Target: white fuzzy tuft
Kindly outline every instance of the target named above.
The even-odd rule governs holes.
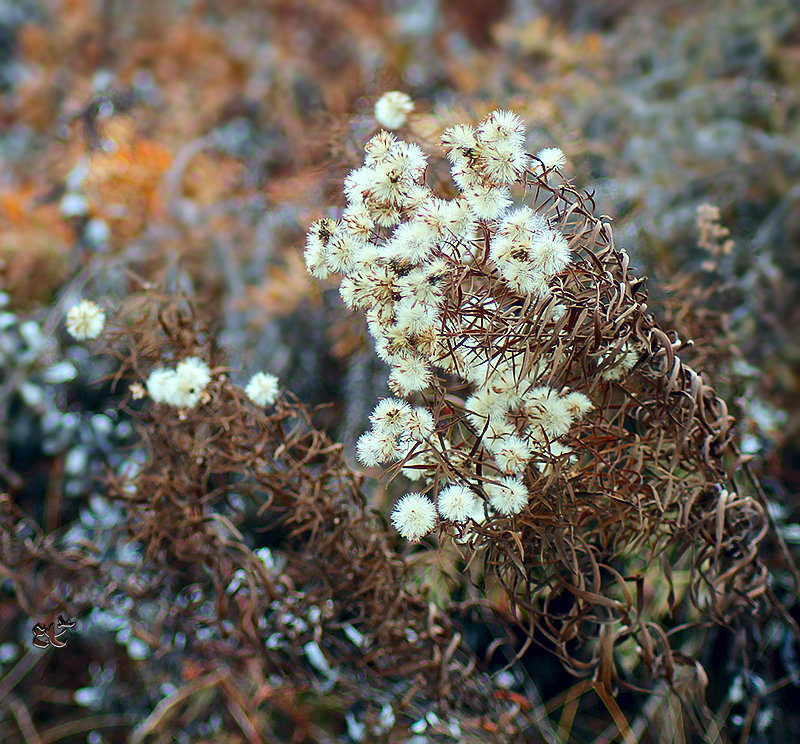
[[[392,524],[402,536],[408,540],[416,541],[431,531],[435,525],[436,517],[436,510],[434,504],[426,497],[418,493],[411,492],[405,495],[396,503],[391,515]]]

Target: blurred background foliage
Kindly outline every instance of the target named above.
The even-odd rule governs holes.
[[[376,128],[371,106],[385,90],[404,89],[417,102],[409,134],[431,143],[444,127],[500,107],[513,108],[528,124],[530,149],[558,145],[568,156],[567,171],[614,223],[616,242],[648,278],[651,307],[668,327],[694,342],[685,359],[707,374],[737,417],[740,444],[769,501],[774,525],[764,553],[773,589],[787,614],[764,625],[712,630],[688,641],[711,672],[707,699],[734,741],[779,741],[800,724],[787,703],[798,682],[797,639],[790,630],[800,617],[790,557],[800,553],[800,303],[800,9],[794,0],[636,3],[629,0],[437,0],[172,0],[0,0],[0,272],[4,306],[0,311],[0,472],[4,489],[52,537],[125,519],[103,498],[102,473],[137,468],[136,435],[120,404],[120,391],[103,378],[114,369],[108,361],[68,341],[60,328],[64,311],[80,293],[115,301],[149,286],[186,295],[209,321],[209,331],[234,370],[268,369],[308,406],[327,404],[313,419],[350,457],[376,398],[387,393],[387,371],[364,340],[363,323],[342,308],[335,286],[309,279],[301,257],[307,225],[342,206],[341,177],[360,161],[360,146]],[[87,708],[140,721],[154,708],[165,688],[194,679],[189,671],[169,680],[165,666],[147,671],[144,653],[125,632],[132,607],[99,621],[116,631],[115,665],[104,665],[102,646],[83,641],[87,662],[73,672],[68,664],[19,683],[16,701],[30,700],[29,725],[51,730]],[[563,741],[612,741],[625,720],[648,710],[681,742],[680,712],[656,694],[601,700],[552,669],[547,656],[529,653],[516,673],[534,681]],[[29,619],[6,580],[0,587],[0,685],[29,645]],[[291,741],[352,741],[356,736],[341,710],[325,712],[325,699],[286,688],[285,717],[316,717],[331,738],[308,730]],[[435,598],[463,592],[463,567],[445,552],[435,561],[417,556],[419,578]],[[705,203],[715,205],[733,243],[716,252],[700,239],[696,211]],[[0,716],[4,741],[32,741],[20,708]],[[485,650],[497,628],[483,615],[463,621],[475,648]],[[210,713],[199,724],[237,732],[222,714]],[[375,507],[387,498],[372,478],[365,485]],[[98,726],[98,741],[121,741],[119,730]],[[631,741],[655,736],[634,726],[626,733]],[[39,737],[40,741],[85,741],[86,730],[69,738]],[[207,728],[185,734],[187,742],[214,735]],[[246,732],[208,740],[246,741]]]

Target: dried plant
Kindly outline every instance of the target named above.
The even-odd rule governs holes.
[[[522,122],[511,112],[495,111],[473,128],[460,124],[441,135],[458,192],[452,200],[438,196],[453,189],[440,183],[438,192],[426,184],[427,157],[420,148],[382,132],[367,143],[365,165],[348,176],[344,190],[349,203],[340,220],[325,219],[311,226],[306,254],[308,269],[323,279],[330,271],[344,274],[340,291],[347,306],[364,310],[377,352],[393,368],[389,384],[400,398],[379,401],[372,416],[373,428],[359,440],[358,456],[367,466],[396,461],[391,470],[424,484],[396,503],[394,524],[409,540],[419,539],[436,526],[441,539],[454,538],[471,558],[480,555],[490,577],[506,590],[531,642],[542,633],[572,672],[596,674],[609,688],[618,680],[614,648],[633,635],[648,669],[671,680],[680,655],[671,652],[667,634],[643,603],[643,570],[658,560],[691,569],[689,594],[694,606],[722,621],[742,603],[753,606],[766,589],[756,550],[766,528],[761,504],[734,491],[731,416],[710,385],[680,359],[681,341],[662,330],[647,309],[643,283],[630,272],[628,254],[615,248],[609,222],[594,216],[591,195],[578,193],[559,173],[564,157],[554,148],[527,155]]]
[[[710,740],[786,741],[798,726],[791,692],[797,685],[798,514],[796,285],[798,81],[796,18],[790,2],[703,4],[286,2],[120,3],[109,0],[0,0],[0,368],[0,553],[0,741],[162,741],[431,742],[687,740],[687,718]],[[388,265],[399,287],[380,314],[368,309],[369,291],[344,278],[342,297],[366,310],[384,362],[402,356],[405,345],[435,352],[425,390],[406,391],[426,367],[393,365],[394,397],[383,401],[387,371],[364,341],[363,318],[342,308],[331,285],[309,275],[297,247],[311,218],[329,216],[375,122],[421,144],[428,159],[424,179],[401,177],[403,189],[432,205],[427,221],[464,217],[476,232],[431,241],[433,257],[403,261],[411,239],[428,242],[409,203],[370,234],[375,271]],[[536,141],[557,143],[569,155],[574,184],[562,180],[557,150],[492,149],[468,139],[448,143],[462,183],[451,184],[434,146],[444,128],[481,118],[499,104],[518,111]],[[555,250],[548,271],[526,272],[537,256],[506,239],[525,208]],[[31,624],[61,614],[77,620],[65,650],[31,649]],[[492,179],[513,174],[506,214],[477,219],[462,202],[486,210],[499,193]],[[352,466],[350,450],[371,465],[390,458],[385,489]],[[347,193],[352,207],[375,185],[368,168]],[[612,693],[615,683],[650,688],[652,674],[664,676],[650,691]],[[573,682],[539,645],[556,651],[580,680]],[[343,270],[340,226],[330,269]],[[412,285],[436,302],[407,302]],[[347,208],[348,229],[359,228],[359,209]],[[379,187],[397,202],[396,183]]]
[[[199,594],[191,604],[163,605],[157,624],[145,632],[153,654],[158,653],[158,639],[201,626],[213,631],[214,644],[196,644],[194,657],[204,670],[220,664],[236,673],[228,682],[248,698],[275,673],[286,683],[306,684],[317,675],[346,699],[355,695],[365,673],[389,714],[422,717],[435,709],[452,711],[461,731],[482,731],[485,720],[505,720],[505,740],[512,741],[529,725],[519,707],[488,695],[480,688],[492,683],[475,669],[475,660],[453,621],[408,582],[408,567],[392,547],[392,538],[379,515],[369,509],[361,489],[362,477],[347,466],[342,448],[314,426],[311,414],[288,392],[276,395],[273,378],[259,372],[244,390],[230,380],[194,311],[185,298],[166,298],[148,290],[132,297],[105,329],[102,337],[119,364],[115,379],[131,382],[128,413],[137,421],[145,456],[138,467],[109,475],[105,497],[124,505],[127,538],[141,553],[140,601],[191,589]],[[276,552],[250,544],[239,529],[244,525],[279,536]],[[93,593],[90,603],[66,605],[75,613],[109,606],[110,599]],[[160,727],[151,721],[133,733],[138,742]],[[213,599],[215,618],[203,615],[201,597]],[[176,367],[166,375],[181,378],[164,384],[164,363]],[[180,390],[190,379],[198,384],[195,390]],[[269,400],[255,400],[269,387]],[[246,714],[260,720],[255,709]]]

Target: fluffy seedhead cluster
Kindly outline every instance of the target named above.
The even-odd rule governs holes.
[[[137,466],[109,476],[108,498],[124,504],[125,528],[140,552],[144,567],[155,568],[153,591],[187,584],[203,598],[163,611],[164,633],[194,622],[210,629],[193,652],[214,667],[236,669],[242,693],[248,698],[272,675],[306,685],[313,679],[328,696],[355,694],[366,673],[381,692],[385,730],[403,730],[399,720],[434,714],[435,700],[459,701],[458,708],[495,719],[508,718],[509,742],[523,721],[501,703],[475,692],[491,682],[470,667],[471,656],[451,620],[432,605],[407,579],[407,566],[390,548],[389,534],[367,504],[361,489],[362,476],[348,468],[342,448],[313,425],[311,415],[290,393],[279,393],[276,377],[258,372],[244,389],[232,381],[187,302],[143,297],[128,302],[104,337],[119,364],[118,378],[134,378],[127,407],[138,426],[146,453]],[[154,376],[194,382],[191,401],[162,400],[153,394]],[[408,699],[398,703],[399,679],[438,679],[437,684],[407,687]],[[274,548],[254,546],[243,534],[261,533]],[[257,675],[238,669],[245,657]],[[476,717],[472,724],[479,729],[483,720]],[[196,616],[206,606],[208,617]]]
[[[11,500],[0,492],[0,573],[27,617],[53,620],[59,612],[78,621],[69,643],[103,650],[110,661],[78,669],[74,704],[94,711],[122,705],[122,696],[137,700],[131,740],[144,743],[169,734],[203,736],[224,726],[290,732],[305,725],[306,712],[287,722],[292,699],[317,695],[338,711],[335,726],[392,743],[408,741],[409,731],[424,728],[431,741],[480,741],[488,725],[504,727],[499,742],[521,741],[531,721],[517,705],[492,693],[504,691],[474,667],[475,660],[453,621],[408,580],[406,564],[392,549],[385,523],[369,509],[361,489],[362,476],[348,468],[343,449],[313,425],[311,414],[268,373],[256,373],[245,387],[231,380],[210,337],[185,298],[166,298],[147,291],[128,297],[105,326],[99,350],[115,357],[114,388],[122,395],[118,408],[135,426],[140,438],[121,460],[106,460],[105,488],[80,509],[80,518],[59,537],[49,535]],[[146,665],[147,674],[170,682],[139,695],[115,668],[120,652],[130,663]],[[13,673],[0,679],[0,698],[15,702],[21,677],[44,657],[30,652]],[[199,690],[219,717],[204,722],[191,707],[189,693]],[[362,698],[366,679],[370,692],[368,703],[351,712],[351,702]],[[183,697],[174,690],[187,683],[186,712],[178,714]],[[258,693],[271,686],[281,689],[280,699]],[[169,717],[147,711],[170,704]]]
[[[608,222],[594,217],[590,196],[577,193],[560,175],[565,156],[553,147],[529,155],[523,123],[514,113],[494,110],[475,127],[457,124],[440,137],[456,190],[452,199],[453,184],[429,184],[426,152],[383,131],[366,143],[364,164],[345,179],[347,205],[340,219],[322,219],[310,227],[306,252],[307,269],[318,278],[341,274],[340,296],[350,309],[364,311],[377,354],[391,367],[389,385],[397,397],[380,401],[371,416],[372,428],[359,439],[356,455],[366,467],[395,462],[393,469],[420,485],[397,502],[390,519],[408,540],[419,540],[434,529],[482,552],[491,573],[512,595],[522,620],[554,642],[562,658],[578,672],[603,668],[608,682],[614,672],[613,645],[634,634],[651,669],[672,665],[658,655],[669,650],[635,605],[624,573],[662,554],[683,557],[693,570],[692,598],[706,610],[724,614],[733,595],[751,600],[763,591],[763,577],[753,565],[763,523],[761,506],[726,487],[725,457],[732,434],[726,407],[709,386],[676,355],[681,343],[665,334],[648,313],[641,281],[630,276],[627,253],[615,249]],[[599,634],[606,640],[587,657],[580,642]],[[557,613],[552,609],[556,596],[570,597]]]

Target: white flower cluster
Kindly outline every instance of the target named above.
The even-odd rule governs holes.
[[[83,300],[68,310],[66,318],[66,327],[71,336],[77,340],[92,340],[98,338],[102,331],[105,323],[105,313],[97,304],[89,300]]]
[[[380,401],[372,414],[372,429],[359,439],[356,455],[366,467],[402,461],[403,474],[412,479],[424,478],[437,493],[438,517],[452,523],[481,522],[494,510],[507,516],[521,512],[530,500],[524,478],[533,461],[549,462],[570,450],[558,442],[593,404],[582,393],[551,389],[541,383],[548,370],[545,360],[529,361],[526,348],[512,340],[491,344],[482,333],[487,316],[497,317],[498,302],[533,302],[550,296],[550,285],[572,260],[569,242],[546,218],[530,207],[514,205],[511,186],[529,174],[562,166],[564,154],[552,147],[533,158],[525,152],[525,127],[513,112],[493,111],[475,128],[459,125],[445,131],[441,140],[460,194],[455,199],[442,199],[426,183],[427,157],[421,149],[382,130],[366,144],[364,165],[345,178],[344,191],[348,204],[340,220],[325,218],[310,226],[305,257],[308,270],[319,279],[334,273],[343,275],[339,291],[347,307],[364,311],[378,355],[392,367],[389,385],[397,397]],[[433,370],[459,377],[475,386],[463,409],[471,440],[466,449],[480,452],[481,468],[477,471],[461,440],[457,445],[447,440],[452,422],[432,437],[437,424],[431,411],[400,398],[420,398],[421,391],[443,385]],[[435,527],[437,507],[425,494],[409,493],[395,505],[391,521],[406,539],[417,540]],[[441,459],[458,464],[459,478],[448,472],[442,483]],[[481,450],[471,445],[480,437]],[[437,451],[444,440],[447,452]]]
[[[417,444],[426,440],[432,435],[435,427],[433,417],[425,407],[413,407],[403,400],[394,398],[380,400],[370,417],[374,427],[360,437],[357,446],[357,454],[360,461],[369,467],[392,461],[398,461],[410,454]]]
[[[188,357],[178,364],[174,370],[163,368],[158,368],[152,371],[148,378],[146,385],[149,396],[157,403],[165,403],[182,409],[193,408],[201,400],[207,386],[211,380],[211,371],[207,364],[197,357]]]
[[[200,401],[207,401],[206,388],[212,379],[210,367],[202,360],[197,357],[188,357],[178,364],[174,370],[160,367],[151,372],[146,383],[146,391],[154,402],[167,404],[182,409],[194,408]],[[251,377],[245,389],[246,395],[258,406],[267,406],[274,403],[279,394],[279,379],[273,375],[263,372],[259,372]],[[145,396],[145,391],[138,383],[131,386],[133,399],[140,399]]]

